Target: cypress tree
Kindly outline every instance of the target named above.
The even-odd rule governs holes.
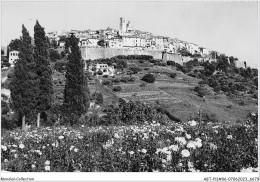
[[[52,74],[52,72],[49,60],[48,51],[48,42],[47,38],[45,34],[44,28],[40,25],[38,21],[36,21],[36,23],[34,27],[34,45],[35,43],[34,53],[37,69],[37,73],[39,81],[39,93],[37,99],[37,106],[36,108],[38,112],[37,119],[37,127],[41,126],[40,125],[40,113],[45,111],[51,108],[52,101],[53,95]]]
[[[67,115],[71,125],[75,124],[80,116],[86,112],[89,106],[89,91],[87,83],[87,79],[84,73],[84,63],[81,56],[80,50],[78,44],[78,39],[73,35],[71,35],[67,42],[67,43],[69,47],[69,52],[68,59],[69,61],[66,66],[66,83],[64,93],[64,102],[63,104],[64,110]]]
[[[22,37],[20,38],[21,42],[20,46],[19,59],[15,64],[14,69],[14,74],[11,81],[10,85],[11,97],[13,109],[18,115],[22,116],[22,128],[25,129],[25,119],[27,118],[32,119],[32,117],[36,112],[35,108],[36,104],[36,98],[38,91],[39,84],[36,72],[36,66],[33,55],[33,48],[31,44],[31,38],[27,30],[23,24],[22,27]]]

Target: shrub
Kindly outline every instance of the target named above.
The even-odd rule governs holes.
[[[155,81],[155,76],[152,74],[147,74],[143,76],[141,80],[142,80],[148,83],[154,83]]]
[[[122,90],[122,87],[121,86],[117,86],[113,88],[113,91],[117,91],[115,92],[120,91]]]
[[[168,75],[172,78],[176,78],[177,74],[175,73],[171,73]]]
[[[97,72],[97,75],[103,75],[103,70],[102,72],[100,68]]]
[[[244,106],[245,104],[246,103],[242,100],[240,100],[239,103],[239,105]]]
[[[103,104],[103,94],[101,93],[96,93],[94,97],[95,97],[96,103],[96,104],[100,105]]]
[[[108,78],[108,75],[103,75],[104,78]]]
[[[60,55],[57,50],[51,49],[50,48],[49,53],[51,61],[55,62],[55,61],[60,59]]]
[[[117,83],[121,82],[120,81],[120,79],[118,78],[116,78],[112,80],[112,82]]]
[[[102,83],[104,85],[109,85],[111,82],[108,80],[103,80]]]
[[[133,72],[135,74],[139,73],[138,72],[142,71],[142,69],[138,67],[132,67],[128,69]]]
[[[127,80],[130,82],[134,82],[135,80],[135,78],[133,77],[131,77]]]

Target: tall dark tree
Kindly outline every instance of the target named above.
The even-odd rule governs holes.
[[[36,111],[35,109],[37,101],[37,96],[39,85],[38,81],[38,77],[36,73],[36,66],[33,55],[33,48],[31,44],[31,38],[28,31],[23,24],[22,29],[22,37],[20,38],[21,42],[20,46],[19,59],[15,64],[14,69],[14,74],[11,80],[10,87],[11,93],[11,97],[13,109],[18,115],[22,116],[22,128],[25,129],[25,118],[31,118],[35,115]]]
[[[69,62],[67,63],[66,70],[66,83],[64,93],[64,102],[63,104],[65,113],[67,114],[70,124],[72,125],[76,123],[79,117],[86,112],[89,106],[89,91],[87,83],[87,79],[84,73],[84,62],[82,59],[80,50],[78,44],[78,39],[73,35],[72,35],[68,38],[69,48],[69,53],[68,58]]]
[[[13,41],[12,39],[8,46],[10,49],[11,52],[13,50],[20,51],[21,43],[22,45],[21,39],[14,39]]]
[[[50,109],[52,103],[53,93],[52,76],[52,72],[49,60],[48,51],[48,42],[46,37],[45,34],[44,28],[40,25],[38,21],[36,21],[36,23],[34,27],[34,44],[35,42],[34,54],[37,67],[37,73],[39,80],[39,93],[37,99],[37,106],[36,108],[38,112],[37,119],[37,127],[41,126],[40,125],[40,116],[41,112],[45,112],[46,110]]]

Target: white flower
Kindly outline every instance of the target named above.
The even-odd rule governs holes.
[[[167,161],[165,159],[161,159],[162,163],[166,163]]]
[[[36,150],[34,151],[40,155],[42,155],[42,152],[40,150]]]
[[[146,149],[142,149],[141,152],[145,154],[147,151]]]
[[[33,163],[31,166],[32,170],[33,169],[36,167]]]
[[[24,144],[20,144],[19,147],[21,149],[23,149],[25,147]]]
[[[4,159],[5,164],[7,161],[8,163],[8,159]]]
[[[71,146],[69,150],[71,151],[75,146]]]
[[[193,163],[189,161],[188,163],[188,167],[191,168],[195,167],[194,166]]]
[[[135,153],[132,151],[129,152],[130,156],[131,155]]]
[[[196,126],[197,124],[195,120],[191,120],[193,121],[190,121],[187,123],[191,126]]]
[[[233,139],[232,135],[228,135],[227,138],[228,139]]]
[[[172,145],[168,147],[170,150],[174,151],[178,151],[179,147],[178,149],[178,145]]]
[[[202,143],[198,141],[197,141],[193,143],[195,144],[194,145],[199,148],[202,147]]]
[[[3,145],[1,145],[1,149],[5,151],[7,150],[7,147]]]
[[[16,152],[16,150],[12,150],[9,152],[14,153]]]
[[[115,133],[114,136],[114,137],[118,139],[119,138],[121,137],[117,134],[119,133]]]
[[[17,147],[18,146],[14,144],[14,145],[11,146],[17,148]]]
[[[186,147],[189,148],[196,149],[196,147],[194,143],[194,141],[193,143],[192,141],[188,143]]]
[[[63,137],[62,135],[57,138],[61,140],[64,139],[64,135]]]
[[[187,134],[186,133],[186,138],[189,139],[191,139],[191,135]]]
[[[176,141],[183,145],[185,145],[187,143],[184,137],[176,137],[175,140]]]
[[[46,160],[44,164],[45,166],[49,166],[50,165],[50,161],[48,160]]]
[[[46,147],[47,146],[42,146],[42,149],[45,149]]]
[[[216,135],[218,132],[216,129],[215,131]]]
[[[74,152],[78,152],[78,149],[76,148],[74,148]]]
[[[45,166],[45,170],[48,171],[50,171],[50,166]]]
[[[84,127],[84,125],[81,125],[81,127]]]
[[[52,146],[57,147],[59,146],[59,144],[57,140],[53,143],[52,142]]]
[[[153,124],[157,123],[155,122],[157,121],[152,121]]]
[[[182,158],[183,157],[189,157],[190,156],[190,152],[187,150],[185,149],[181,151]]]
[[[197,142],[201,142],[203,141],[199,138],[196,138],[195,141]]]
[[[215,144],[211,143],[210,144],[210,149],[215,150],[217,149],[217,146]]]
[[[167,156],[166,160],[169,161],[173,158],[172,157],[171,155],[167,155]]]
[[[181,163],[179,163],[178,166],[181,167],[184,165]]]
[[[18,154],[14,154],[14,158],[18,158]]]
[[[184,130],[182,126],[178,126],[178,128],[176,128],[176,132],[177,131],[183,132]]]

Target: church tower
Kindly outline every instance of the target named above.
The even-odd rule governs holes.
[[[126,21],[122,16],[120,19],[120,25],[119,30],[121,33],[125,33],[126,31]]]

